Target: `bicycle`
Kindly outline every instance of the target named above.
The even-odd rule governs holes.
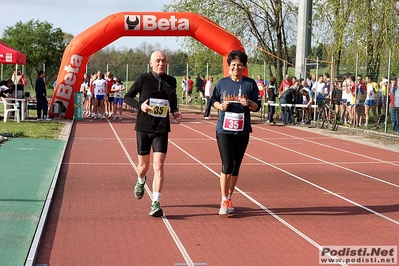
[[[318,109],[317,120],[317,127],[321,129],[326,128],[327,128],[332,131],[336,130],[337,128],[337,115],[329,98],[324,98],[321,103]]]

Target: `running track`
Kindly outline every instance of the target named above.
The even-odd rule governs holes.
[[[219,184],[220,160],[215,139],[215,119],[207,121],[202,119],[202,115],[194,111],[184,111],[181,125],[173,124],[165,167],[166,175],[161,201],[165,214],[162,219],[148,216],[151,201],[148,188],[143,200],[135,200],[133,190],[136,179],[135,166],[137,162],[136,143],[134,131],[134,114],[126,113],[123,122],[93,121],[86,119],[75,122],[38,253],[36,264],[61,265],[308,265],[319,265],[319,249],[326,245],[395,246],[399,245],[399,157],[397,152],[324,135],[316,134],[317,130],[302,130],[296,127],[284,127],[254,124],[249,146],[241,169],[241,173],[233,199],[236,214],[227,216],[218,215],[220,200]],[[151,188],[152,170],[150,166],[148,184]]]

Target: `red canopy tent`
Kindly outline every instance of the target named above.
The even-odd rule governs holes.
[[[0,63],[3,64],[13,64],[26,65],[26,55],[23,53],[9,46],[3,42],[0,41]]]
[[[19,69],[18,68],[18,65],[26,65],[26,54],[23,53],[11,47],[4,43],[4,42],[0,41],[0,54],[1,74],[1,80],[3,77],[3,64],[15,64],[15,70]],[[15,99],[17,96],[17,84],[13,84],[15,85]],[[22,94],[24,91],[24,89],[22,89]]]

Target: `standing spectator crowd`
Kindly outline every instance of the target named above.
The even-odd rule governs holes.
[[[363,79],[362,75],[355,76],[350,74],[335,78],[333,82],[330,78],[328,74],[319,75],[313,74],[305,80],[299,80],[295,77],[285,76],[279,87],[275,83],[275,78],[271,76],[269,84],[264,83],[263,88],[260,92],[264,91],[264,103],[275,104],[277,97],[281,105],[281,121],[285,124],[293,124],[293,118],[297,119],[297,123],[306,124],[310,124],[312,119],[316,117],[314,113],[323,103],[327,98],[330,102],[337,115],[337,123],[342,125],[365,128],[366,129],[378,129],[383,126],[387,115],[391,118],[392,128],[395,133],[399,133],[398,111],[399,109],[399,92],[398,88],[399,78],[394,76],[389,80],[384,77],[378,82],[368,75]],[[269,105],[267,115],[268,123],[275,123],[275,105]],[[258,86],[262,83],[259,75],[257,80]],[[301,105],[301,107],[294,106],[290,107],[283,104]],[[311,107],[317,105],[317,109]],[[389,104],[388,108],[385,107]]]
[[[122,121],[122,111],[125,88],[121,80],[113,75],[112,72],[103,73],[100,69],[97,73],[92,73],[90,77],[85,73],[81,87],[81,91],[84,95],[84,100],[83,104],[84,108],[84,115],[95,120],[109,118],[109,119]]]
[[[328,74],[319,75],[313,74],[305,80],[299,80],[295,77],[286,76],[280,84],[276,84],[276,78],[272,77],[268,80],[262,79],[261,74],[257,76],[256,82],[263,102],[269,104],[266,116],[268,123],[274,124],[279,116],[284,124],[291,125],[295,123],[308,124],[316,117],[314,105],[320,107],[325,99],[329,99],[337,115],[337,123],[348,126],[377,129],[383,127],[386,115],[390,117],[393,131],[399,134],[399,92],[398,88],[399,78],[393,77],[389,80],[383,77],[379,83],[369,75],[364,78],[361,74],[356,76],[349,74],[331,80]],[[84,114],[94,119],[102,119],[107,118],[115,120],[122,120],[122,110],[125,88],[123,83],[110,72],[103,74],[101,70],[88,76],[86,73],[80,89],[84,94]],[[210,105],[213,89],[213,79],[210,75],[207,79],[198,73],[194,82],[190,76],[184,76],[181,83],[182,99],[191,104],[193,92],[195,101],[206,104],[204,119],[211,119],[210,112]],[[276,113],[276,103],[282,104],[280,114]],[[289,107],[284,104],[302,105]],[[389,104],[388,109],[385,104]]]

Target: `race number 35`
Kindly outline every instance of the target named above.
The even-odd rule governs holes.
[[[166,117],[168,113],[169,107],[169,101],[164,99],[162,99],[150,98],[149,105],[153,109],[148,112],[148,113],[153,116],[156,117]]]
[[[224,130],[235,131],[242,131],[244,127],[244,114],[242,113],[235,113],[227,112],[226,111],[225,116],[223,123],[223,128]]]

